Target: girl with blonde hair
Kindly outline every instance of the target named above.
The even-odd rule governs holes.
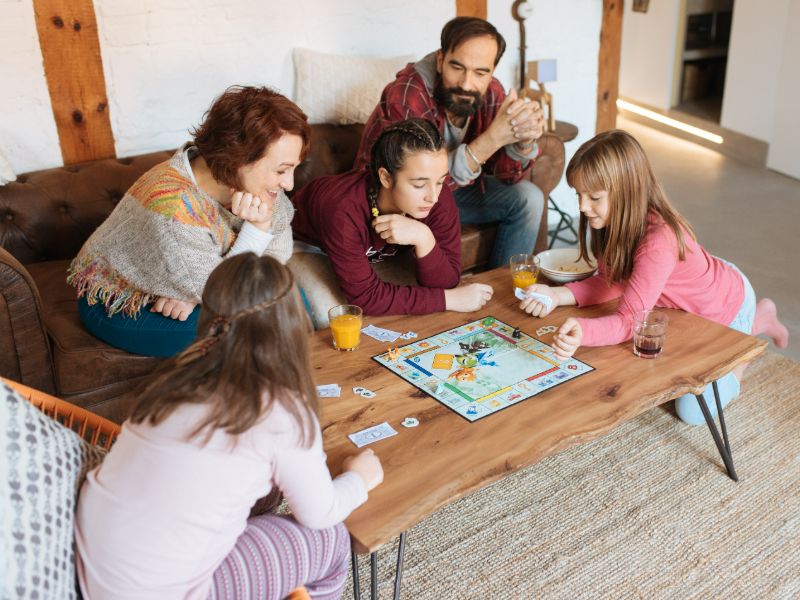
[[[587,279],[557,288],[538,284],[528,289],[550,296],[552,303],[550,309],[535,300],[523,300],[521,308],[532,315],[542,317],[560,305],[587,306],[620,299],[614,314],[596,318],[569,318],[559,327],[554,339],[556,354],[562,358],[569,358],[580,345],[600,346],[617,344],[631,339],[634,314],[657,306],[684,310],[748,334],[766,334],[781,348],[788,344],[788,331],[778,320],[774,301],[765,298],[758,302],[749,280],[736,266],[710,254],[699,244],[690,225],[670,203],[639,143],[628,132],[613,130],[598,135],[581,146],[569,163],[566,173],[568,184],[576,190],[581,214],[579,224],[580,252],[582,258],[588,259],[590,251],[597,259],[599,273]],[[679,418],[690,424],[704,423],[705,419],[694,395],[686,395],[675,401]],[[738,395],[744,365],[718,382],[722,407]],[[716,404],[707,400],[710,413],[716,415]],[[708,388],[703,397],[714,398]],[[587,246],[587,230],[591,238]]]

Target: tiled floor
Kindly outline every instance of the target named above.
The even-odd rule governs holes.
[[[800,361],[800,181],[760,168],[752,167],[708,149],[636,123],[620,118],[617,126],[632,133],[644,147],[660,180],[673,203],[694,227],[700,241],[709,251],[734,263],[749,277],[759,298],[770,297],[777,303],[780,318],[790,331],[789,347],[778,352]]]

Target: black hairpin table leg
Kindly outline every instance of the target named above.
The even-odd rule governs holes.
[[[717,383],[715,380],[712,384],[722,434],[721,438],[714,420],[706,404],[705,399],[703,394],[695,395],[698,401],[709,429],[727,470],[729,477],[735,481],[739,481],[733,464],[732,455],[718,389]]]
[[[399,600],[400,593],[405,546],[406,532],[400,534],[394,589],[394,600]],[[377,600],[378,581],[377,568],[377,551],[370,553],[370,600]],[[354,600],[360,600],[360,585],[358,563],[358,557],[354,549],[351,548],[351,560],[353,583]]]
[[[358,562],[358,557],[352,544],[352,539],[351,542],[351,564],[352,570],[353,588],[354,600],[360,600],[360,584]]]

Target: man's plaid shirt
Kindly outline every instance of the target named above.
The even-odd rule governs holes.
[[[398,73],[396,80],[388,84],[384,89],[379,103],[370,116],[365,126],[354,166],[364,168],[368,167],[370,160],[370,149],[382,130],[390,124],[410,118],[425,118],[435,123],[441,133],[444,134],[445,120],[445,110],[438,106],[423,78],[415,68],[414,63],[410,63]],[[469,143],[484,132],[492,122],[505,98],[505,93],[500,82],[493,77],[483,97],[483,103],[471,120],[463,143]],[[483,167],[482,174],[490,174],[509,185],[523,180],[533,163],[532,159],[523,170],[522,163],[509,157],[504,148],[500,148],[489,159]],[[448,182],[451,188],[458,187],[449,177]],[[478,177],[470,185],[479,181],[482,177]]]

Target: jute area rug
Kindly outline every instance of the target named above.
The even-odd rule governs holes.
[[[648,411],[604,437],[553,456],[437,512],[408,531],[401,598],[418,600],[437,599],[724,598],[800,598],[800,364],[770,352],[753,363],[745,376],[742,394],[725,411],[739,483],[729,479],[706,426],[691,427],[680,423],[669,405]],[[379,598],[392,598],[397,542],[379,550]],[[369,597],[369,561],[361,557],[362,597]],[[354,597],[350,580],[343,598]]]

